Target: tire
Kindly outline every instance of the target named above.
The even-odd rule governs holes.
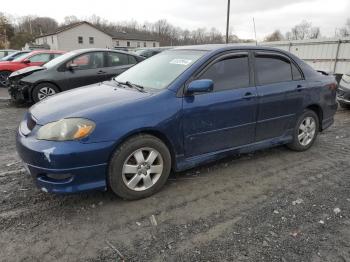
[[[346,109],[350,109],[350,105],[339,101],[339,104],[341,108]]]
[[[53,84],[49,83],[43,83],[36,85],[32,92],[32,101],[34,101],[36,103],[48,97],[56,94],[60,92],[58,88]]]
[[[119,146],[110,161],[108,173],[108,183],[111,190],[123,199],[132,200],[144,198],[152,195],[160,190],[167,180],[171,170],[171,155],[166,145],[160,140],[153,136],[144,134],[132,137]]]
[[[291,149],[295,151],[306,151],[312,146],[316,139],[319,131],[319,119],[317,115],[314,111],[310,110],[305,110],[301,116],[299,118],[296,124],[296,126],[293,133],[293,141],[289,144],[286,145]]]
[[[7,80],[8,76],[13,72],[9,71],[0,71],[0,87],[6,87],[7,85]]]

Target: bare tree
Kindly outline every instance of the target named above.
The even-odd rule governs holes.
[[[312,27],[312,24],[309,22],[305,20],[304,19],[301,23],[295,26],[291,29],[291,31],[286,33],[286,38],[289,40],[297,40],[312,39],[319,38],[320,36],[320,31],[319,27]]]
[[[280,41],[284,39],[284,38],[282,34],[279,30],[275,30],[273,33],[265,37],[264,41],[269,42],[276,41]]]

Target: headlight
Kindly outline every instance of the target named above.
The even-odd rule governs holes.
[[[78,140],[86,137],[92,133],[95,127],[95,123],[89,120],[81,118],[66,118],[68,119],[63,119],[56,122],[49,123],[41,127],[38,131],[37,135],[37,139],[44,140],[61,141],[74,140]]]

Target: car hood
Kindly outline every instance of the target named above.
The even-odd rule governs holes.
[[[98,122],[102,111],[102,113],[123,105],[131,103],[144,98],[149,97],[152,93],[144,93],[133,89],[125,88],[119,88],[110,82],[105,82],[83,87],[82,87],[55,95],[42,101],[31,107],[30,112],[39,125],[43,125],[47,123],[59,120],[63,118],[77,117],[81,117],[93,120]]]
[[[16,71],[12,73],[9,77],[10,78],[21,76],[22,77],[26,76],[34,72],[43,70],[47,69],[45,67],[37,66],[29,66],[31,67],[27,67]]]

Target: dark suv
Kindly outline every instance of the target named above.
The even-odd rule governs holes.
[[[144,59],[143,57],[121,51],[105,49],[82,49],[69,52],[41,66],[34,66],[19,70],[11,74],[8,79],[9,93],[14,101],[20,101],[37,102],[55,94],[59,92],[108,80],[117,75],[118,75]]]

